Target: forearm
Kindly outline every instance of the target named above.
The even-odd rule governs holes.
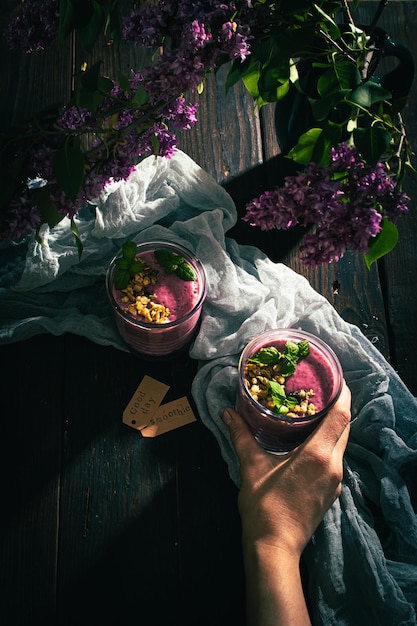
[[[247,612],[247,626],[287,626],[291,625],[304,626],[311,626],[310,620],[305,602],[299,567],[299,559],[279,550],[274,546],[244,543],[244,558],[246,578]]]

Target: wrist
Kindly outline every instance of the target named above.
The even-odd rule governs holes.
[[[291,623],[298,626],[311,625],[304,597],[300,569],[300,555],[298,551],[290,551],[267,541],[263,539],[243,544],[247,594],[248,625],[252,626],[267,625],[282,626]]]
[[[275,534],[263,534],[262,536],[254,534],[252,530],[247,533],[243,527],[242,532],[242,545],[244,552],[251,552],[253,555],[258,554],[260,557],[268,553],[286,562],[291,561],[299,563],[304,546],[299,544],[296,540],[295,535],[288,537]]]

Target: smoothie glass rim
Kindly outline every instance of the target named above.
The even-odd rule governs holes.
[[[136,319],[131,315],[125,312],[116,301],[113,294],[111,285],[114,271],[115,271],[115,260],[121,256],[121,250],[111,259],[106,274],[106,290],[114,311],[130,324],[137,326],[139,325],[148,329],[163,329],[172,328],[182,323],[194,315],[200,309],[203,304],[207,294],[207,275],[202,261],[189,249],[183,245],[169,241],[159,240],[151,240],[136,243],[137,248],[146,249],[146,251],[156,249],[170,249],[175,252],[179,252],[183,254],[188,262],[192,261],[197,268],[199,273],[200,291],[197,301],[189,312],[175,320],[157,324],[140,319]]]
[[[238,363],[238,383],[241,391],[245,398],[253,408],[275,422],[284,422],[290,424],[300,424],[317,420],[327,413],[333,406],[340,395],[343,385],[344,376],[342,367],[336,354],[332,348],[321,338],[307,331],[291,327],[279,327],[267,330],[250,340],[243,349],[240,355]],[[284,414],[278,414],[264,406],[253,398],[244,381],[244,365],[248,357],[255,353],[250,351],[255,344],[260,343],[258,350],[265,346],[269,346],[274,345],[274,341],[283,340],[287,341],[291,340],[291,336],[300,340],[306,340],[316,345],[320,352],[325,355],[329,365],[334,373],[334,389],[326,406],[315,414],[310,416],[294,417],[289,417]],[[261,343],[264,338],[269,340],[264,343]],[[282,337],[278,337],[277,334],[282,334]]]

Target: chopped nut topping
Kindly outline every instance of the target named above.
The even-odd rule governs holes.
[[[153,302],[154,296],[150,291],[150,288],[157,283],[157,271],[144,264],[144,269],[140,272],[135,274],[130,280],[126,288],[122,290],[125,295],[121,300],[128,305],[122,309],[133,316],[141,316],[148,322],[158,324],[166,323],[171,311],[166,306]]]
[[[285,384],[285,377],[280,374],[278,365],[271,366],[252,362],[245,363],[245,384],[253,399],[269,410],[276,411],[276,406],[273,400],[270,383],[271,380],[277,382],[281,385]],[[290,409],[284,414],[288,417],[301,417],[307,415],[314,415],[317,411],[316,406],[309,400],[314,394],[313,389],[301,389],[288,395],[292,398],[296,400],[297,404]]]

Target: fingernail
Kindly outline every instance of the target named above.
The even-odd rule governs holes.
[[[223,421],[226,425],[230,425],[230,424],[232,421],[232,417],[228,410],[226,410],[226,409],[222,411],[220,416]]]

